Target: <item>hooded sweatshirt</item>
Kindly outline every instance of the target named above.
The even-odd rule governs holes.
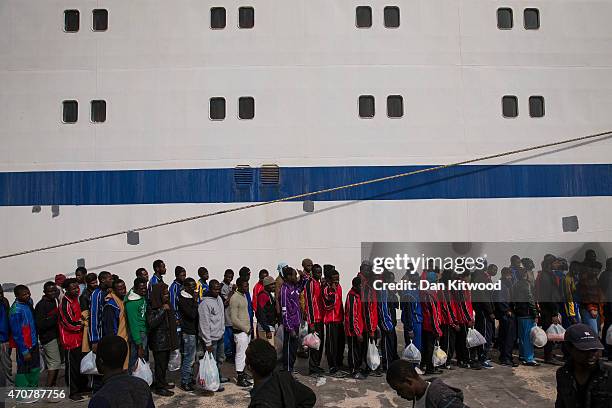
[[[177,306],[182,317],[181,324],[181,329],[183,334],[192,335],[197,335],[198,315],[198,304],[196,298],[184,290],[182,290],[178,297]]]
[[[251,401],[248,408],[282,408],[286,407],[305,408],[310,408],[314,406],[316,402],[316,395],[310,388],[295,380],[289,372],[285,371],[275,371],[266,379],[261,383],[254,387],[251,393]]]
[[[200,335],[206,346],[211,346],[213,341],[217,341],[223,339],[225,328],[225,316],[223,299],[220,295],[216,297],[212,296],[210,292],[206,292],[203,297],[198,307],[199,323],[199,329]]]
[[[142,344],[143,336],[146,336],[147,331],[146,318],[146,298],[135,293],[132,288],[125,299],[124,304],[125,312],[127,317],[131,340],[138,345]]]

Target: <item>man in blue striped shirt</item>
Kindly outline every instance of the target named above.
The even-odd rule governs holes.
[[[110,272],[103,271],[98,274],[98,287],[93,292],[91,297],[90,310],[89,339],[91,347],[94,353],[97,353],[97,344],[103,336],[102,314],[106,296],[109,288],[111,288],[112,282],[112,276]]]
[[[178,301],[184,282],[186,278],[186,270],[181,266],[175,266],[175,279],[170,286],[169,290],[170,296],[170,303],[175,313],[177,324],[176,323],[177,332],[181,332],[180,322],[181,316],[178,306]]]

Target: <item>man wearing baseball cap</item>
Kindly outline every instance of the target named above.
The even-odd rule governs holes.
[[[612,401],[612,367],[606,365],[601,358],[603,346],[598,338],[594,333],[590,326],[583,324],[576,324],[569,327],[565,333],[564,342],[569,358],[563,367],[559,368],[556,374],[557,384],[557,397],[555,408],[609,408]]]

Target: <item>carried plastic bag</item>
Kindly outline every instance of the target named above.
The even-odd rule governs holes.
[[[153,382],[153,374],[151,369],[149,363],[142,358],[138,358],[136,366],[133,371],[132,375],[136,377],[140,378],[146,382],[150,386]]]
[[[368,345],[367,356],[366,360],[367,362],[368,367],[372,370],[376,370],[380,365],[380,356],[378,350],[374,341],[370,340]]]
[[[432,362],[434,366],[435,367],[442,366],[446,364],[447,359],[447,355],[441,348],[437,342],[436,344],[433,351]]]
[[[171,371],[176,371],[180,369],[181,365],[181,354],[179,350],[178,349],[171,352],[168,365],[168,370]]]
[[[402,356],[403,359],[410,362],[419,364],[421,360],[421,354],[418,348],[410,341],[410,343],[404,350]]]
[[[606,344],[608,345],[612,345],[612,324],[608,329],[606,335]]]
[[[298,333],[298,339],[299,343],[297,344],[303,344],[304,339],[308,334],[308,326],[306,322],[305,321],[300,324],[300,325]]]
[[[82,358],[80,366],[80,370],[81,374],[92,375],[100,375],[97,369],[96,362],[96,357],[95,352],[91,351]]]
[[[530,340],[533,345],[538,348],[540,348],[544,347],[547,343],[547,337],[546,333],[542,328],[538,326],[535,326],[531,329],[530,334]]]
[[[555,342],[562,342],[564,341],[565,329],[559,324],[552,324],[546,331],[546,333],[548,341]]]
[[[206,352],[203,358],[199,361],[198,384],[202,386],[205,390],[214,392],[218,390],[220,386],[220,381],[218,368],[214,357],[211,352]]]
[[[277,354],[277,359],[280,360],[282,359],[283,347],[284,333],[284,329],[282,325],[279,325],[276,330],[275,333],[274,339],[275,347]]]
[[[479,332],[475,329],[471,328],[468,331],[466,339],[467,347],[468,349],[480,346],[486,344],[486,340],[484,336]]]
[[[319,337],[317,333],[315,332],[316,333],[312,333],[305,336],[302,344],[304,347],[313,349],[318,350],[320,349],[321,342]]]

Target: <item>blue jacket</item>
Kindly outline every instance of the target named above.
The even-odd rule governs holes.
[[[402,293],[401,310],[402,310],[401,319],[405,329],[412,332],[414,325],[421,325],[423,321],[423,317],[419,297],[419,290],[407,290]]]
[[[32,305],[29,303],[22,303],[16,300],[11,307],[9,314],[10,329],[14,343],[19,355],[24,355],[30,352],[33,347],[37,345],[38,339],[34,315]]]
[[[103,336],[113,335],[117,335],[118,331],[119,322],[120,316],[120,309],[116,302],[114,298],[110,298],[103,306],[102,323],[102,330]]]
[[[106,294],[99,287],[94,290],[91,297],[90,312],[89,339],[91,344],[96,343],[100,341],[103,336],[102,327],[102,315],[105,302],[105,298]]]
[[[395,309],[391,309],[388,304],[389,300],[389,295],[388,290],[384,289],[379,292],[379,296],[377,304],[378,314],[378,324],[381,329],[387,332],[394,330],[394,320],[391,314],[395,313]]]
[[[179,320],[181,319],[181,314],[178,307],[178,301],[183,285],[175,280],[172,283],[169,288],[170,299],[170,303],[172,307],[175,312],[176,319]]]
[[[247,290],[247,292],[245,295],[247,300],[248,310],[251,327],[252,329],[253,327],[253,323],[254,313],[252,301],[250,293]]]
[[[9,312],[10,308],[6,299],[2,299],[4,300],[0,304],[0,343],[4,343],[9,341],[10,330],[9,327]]]
[[[158,276],[154,274],[150,279],[148,286],[148,297],[150,298],[153,286],[161,282],[163,283],[163,277],[158,277]]]

